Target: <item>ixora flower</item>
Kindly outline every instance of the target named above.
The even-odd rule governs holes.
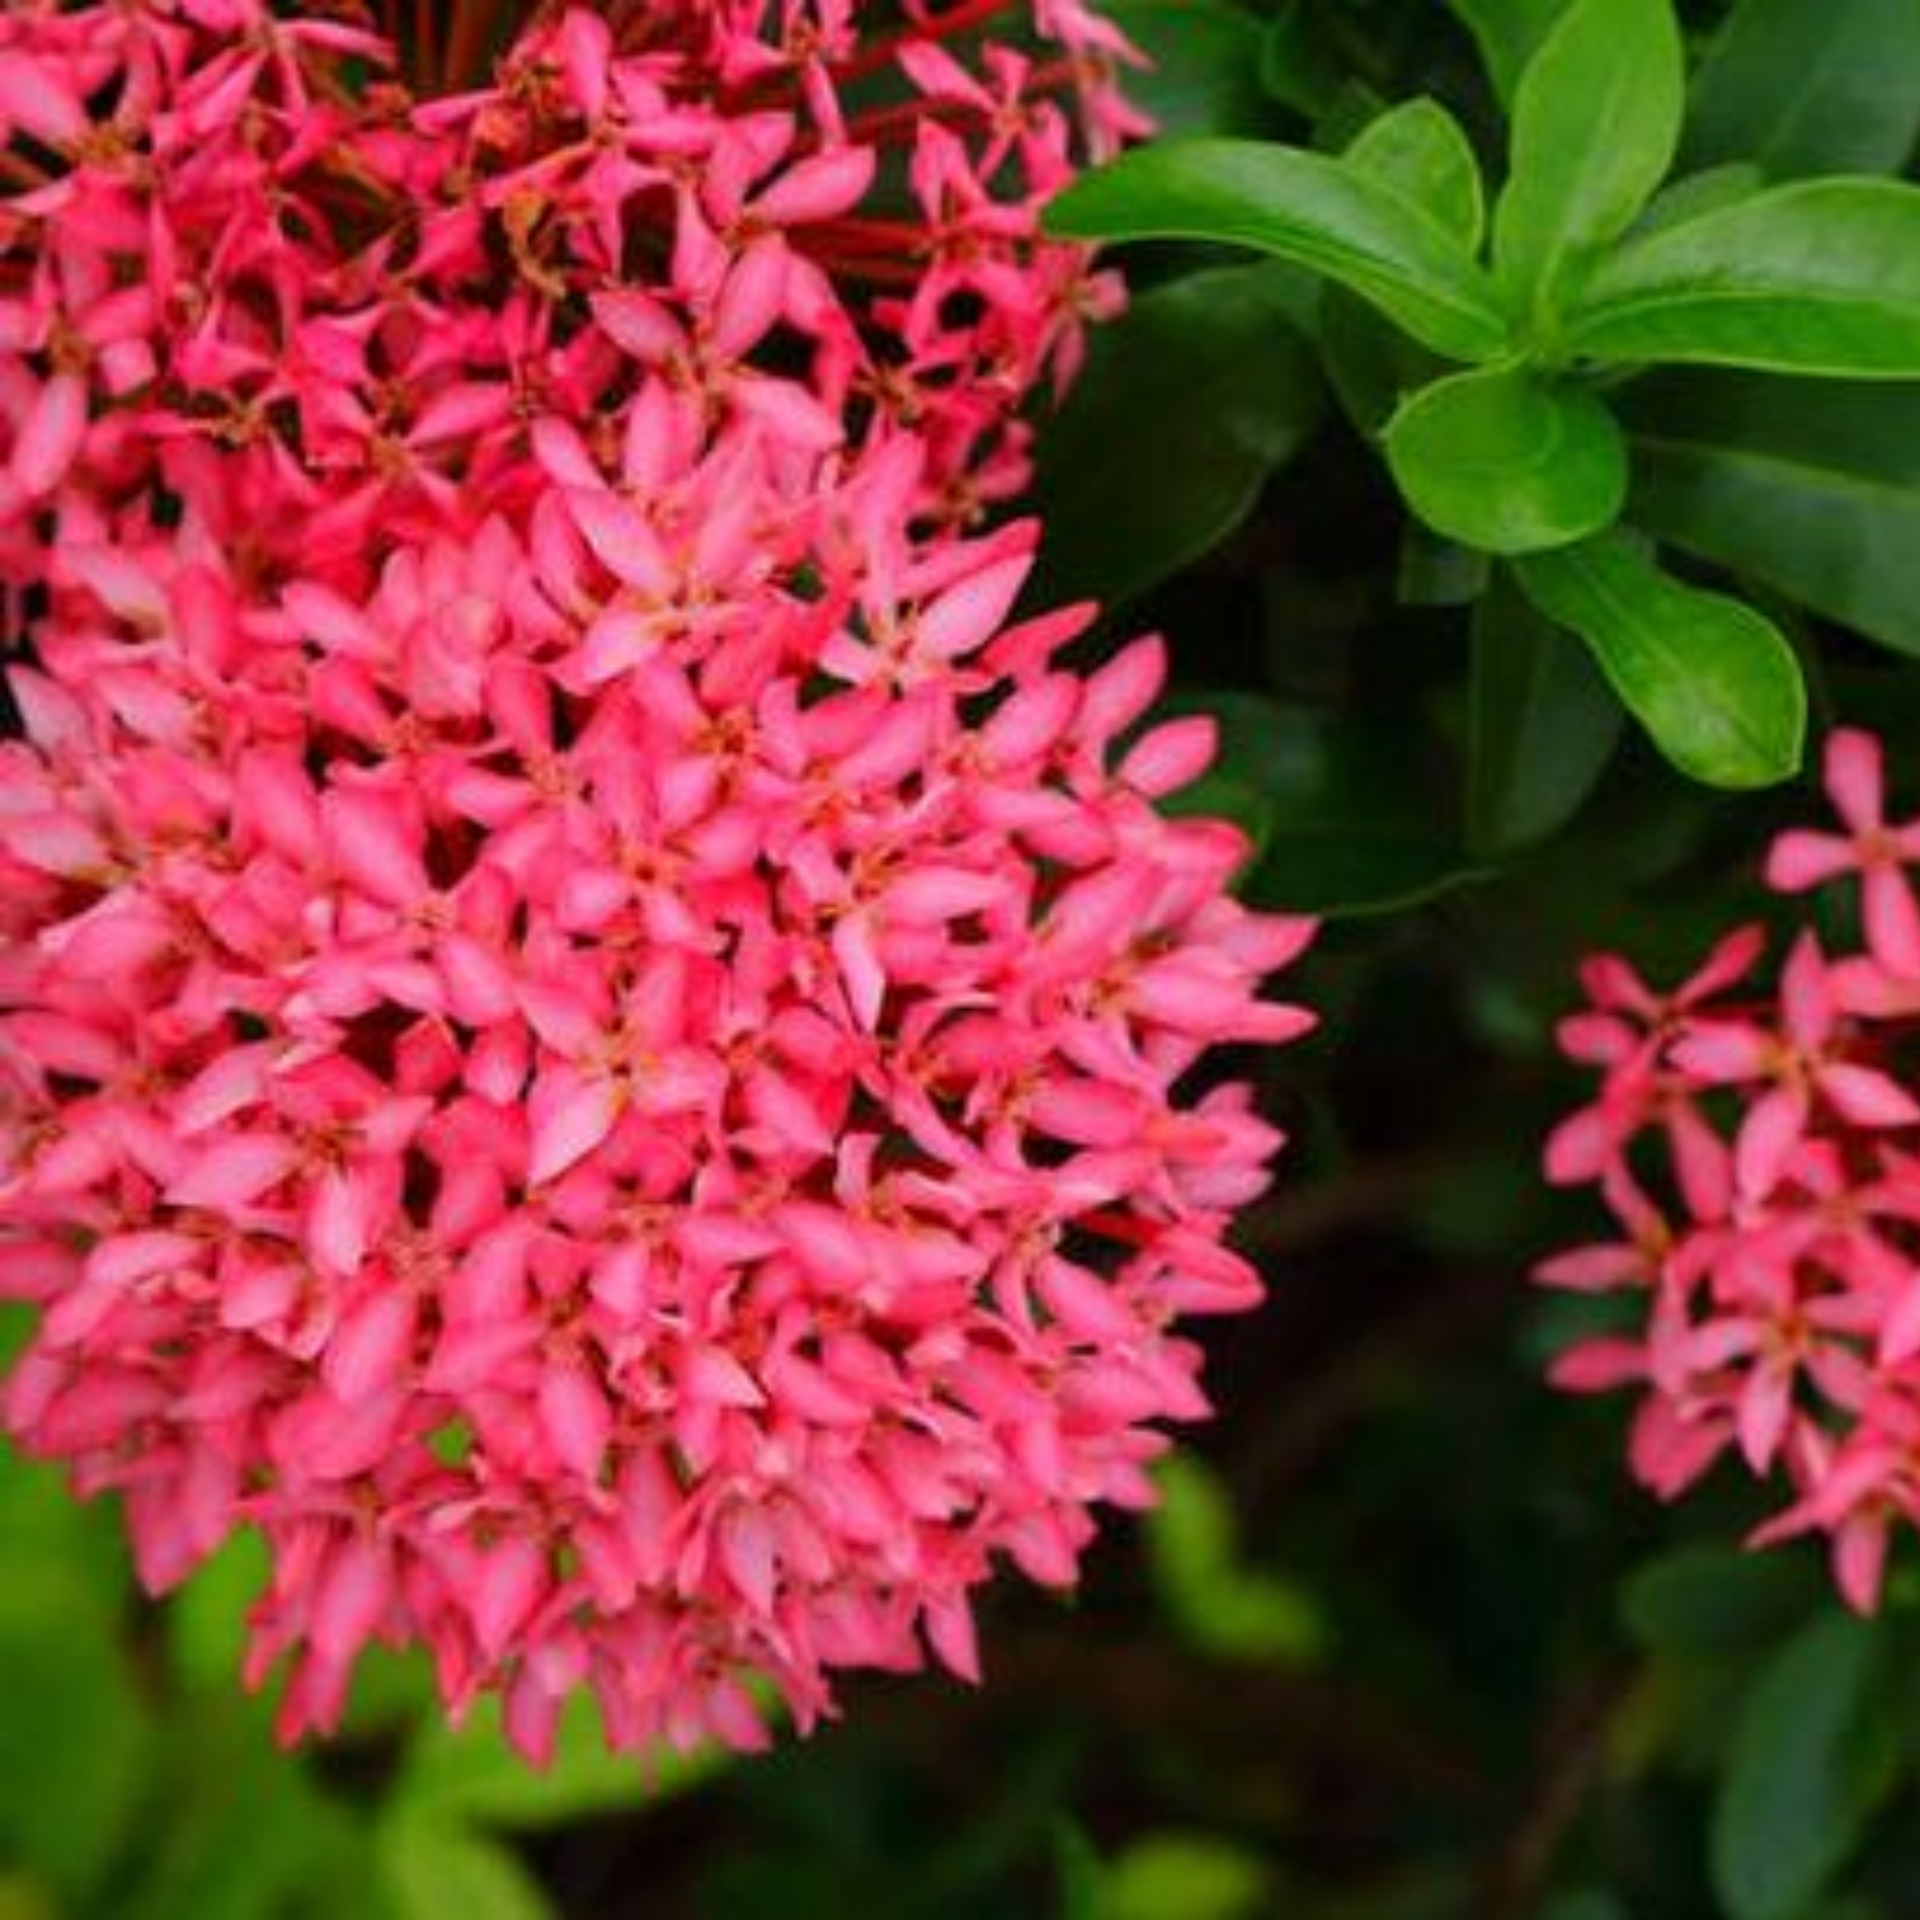
[[[1558,1359],[1555,1380],[1577,1392],[1632,1385],[1643,1393],[1630,1447],[1635,1474],[1664,1497],[1676,1496],[1730,1450],[1756,1475],[1782,1478],[1790,1503],[1755,1535],[1761,1545],[1816,1530],[1830,1536],[1838,1585],[1861,1612],[1878,1604],[1891,1528],[1920,1520],[1920,1012],[1920,924],[1909,873],[1920,860],[1920,824],[1892,825],[1884,818],[1880,745],[1865,733],[1843,730],[1829,739],[1825,775],[1843,832],[1787,831],[1776,840],[1766,869],[1769,886],[1788,895],[1840,881],[1858,884],[1860,938],[1834,954],[1811,928],[1798,935],[1770,985],[1756,979],[1766,942],[1757,928],[1732,934],[1682,988],[1662,995],[1616,957],[1590,960],[1584,974],[1591,1007],[1563,1026],[1565,1052],[1600,1074],[1599,1098],[1560,1127],[1548,1145],[1547,1171],[1558,1183],[1597,1183],[1622,1229],[1620,1239],[1558,1255],[1539,1274],[1554,1287],[1646,1297],[1638,1333],[1583,1340]]]
[[[123,1497],[142,1577],[167,1589],[240,1526],[267,1539],[274,1571],[253,1619],[255,1671],[288,1661],[285,1733],[333,1725],[367,1643],[425,1644],[453,1713],[496,1691],[514,1740],[537,1757],[568,1694],[591,1688],[616,1745],[765,1738],[750,1681],[771,1680],[803,1727],[829,1708],[833,1668],[976,1667],[969,1596],[1003,1558],[1045,1583],[1071,1580],[1097,1503],[1143,1504],[1163,1421],[1206,1411],[1180,1316],[1249,1307],[1258,1280],[1222,1237],[1279,1143],[1239,1086],[1185,1090],[1210,1044],[1289,1040],[1311,1022],[1258,994],[1313,930],[1231,902],[1241,836],[1155,807],[1206,767],[1210,730],[1188,719],[1142,728],[1165,665],[1150,641],[1084,671],[1063,663],[1088,610],[1015,618],[1035,530],[978,519],[1025,471],[1020,401],[1073,358],[1080,320],[1109,298],[1079,253],[1038,242],[1033,212],[1082,151],[1123,133],[1108,32],[1076,6],[913,8],[878,34],[847,4],[643,5],[552,20],[509,51],[491,87],[422,104],[380,82],[378,42],[240,0],[119,0],[101,8],[15,7],[1,24],[0,529],[22,737],[0,750],[0,1290],[36,1312],[0,1409],[20,1445]]]

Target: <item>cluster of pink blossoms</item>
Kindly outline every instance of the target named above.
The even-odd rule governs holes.
[[[1561,1126],[1548,1145],[1547,1171],[1558,1183],[1597,1183],[1624,1231],[1621,1240],[1564,1253],[1541,1270],[1547,1284],[1590,1292],[1645,1291],[1650,1310],[1639,1338],[1589,1338],[1560,1357],[1556,1381],[1579,1392],[1636,1384],[1644,1393],[1630,1444],[1635,1474],[1664,1497],[1675,1497],[1731,1449],[1756,1476],[1781,1475],[1791,1488],[1790,1504],[1755,1535],[1760,1545],[1817,1530],[1830,1536],[1837,1584],[1860,1611],[1877,1605],[1893,1523],[1920,1522],[1920,917],[1909,870],[1920,864],[1920,825],[1886,821],[1879,744],[1852,730],[1830,737],[1825,772],[1843,831],[1782,833],[1766,867],[1769,886],[1790,895],[1855,876],[1860,900],[1858,945],[1834,955],[1811,928],[1799,934],[1771,986],[1753,980],[1766,943],[1758,927],[1736,932],[1675,992],[1658,994],[1618,957],[1594,958],[1584,971],[1591,1008],[1564,1023],[1565,1052],[1601,1074],[1600,1098]]]
[[[1071,1580],[1097,1502],[1144,1503],[1159,1422],[1205,1411],[1179,1315],[1247,1308],[1257,1279],[1221,1238],[1278,1144],[1239,1086],[1181,1092],[1211,1043],[1289,1039],[1308,1017],[1257,997],[1312,929],[1235,906],[1236,831],[1155,810],[1211,756],[1204,722],[1138,727],[1164,672],[1152,642],[1083,673],[1059,663],[1087,610],[1014,619],[1035,532],[981,520],[1026,477],[1021,402],[1072,365],[1081,321],[1113,298],[1081,253],[1037,240],[1037,206],[1132,125],[1113,84],[1126,47],[1076,0],[878,6],[847,0],[659,0],[544,19],[476,93],[414,101],[364,32],[245,0],[28,0],[0,17],[0,560],[22,739],[0,748],[0,1292],[37,1310],[0,1411],[20,1445],[123,1497],[143,1578],[167,1589],[242,1525],[269,1542],[274,1573],[253,1620],[256,1669],[289,1659],[285,1731],[333,1725],[367,1642],[427,1645],[452,1712],[497,1691],[513,1738],[538,1756],[569,1693],[590,1687],[616,1745],[763,1738],[751,1680],[770,1679],[803,1726],[828,1709],[831,1668],[975,1667],[969,1596],[1003,1556],[1042,1582]]]

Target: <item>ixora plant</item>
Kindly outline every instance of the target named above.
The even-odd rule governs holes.
[[[938,1920],[1024,1910],[1051,1860],[1070,1920],[1665,1920],[1873,1920],[1915,1904],[1909,1846],[1872,1823],[1919,1763],[1920,1228],[1920,0],[391,0],[27,0],[0,20],[0,1907],[127,1920],[290,1920],[350,1855],[393,1920],[544,1913],[542,1891],[493,1837],[717,1777],[777,1807],[798,1769],[727,1759],[833,1716],[853,1674],[980,1671],[975,1607],[1006,1571],[1005,1688],[917,1692],[909,1731],[944,1782],[908,1820],[884,1701],[803,1757],[837,1849],[879,1835],[871,1880],[782,1851],[683,1909],[779,1918],[863,1900]],[[1065,1621],[1017,1593],[1079,1583],[1103,1508],[1150,1511],[1145,1555]],[[247,1742],[278,1769],[258,1823],[227,1771]],[[1815,830],[1783,788],[1814,758],[1840,823]],[[1265,1207],[1284,1121],[1315,1188]],[[1617,1417],[1544,1390],[1635,1392],[1625,1488]],[[1169,1432],[1210,1412],[1203,1373],[1233,1406],[1202,1459]]]
[[[1035,240],[1034,207],[1132,126],[1109,78],[1122,42],[1071,0],[1020,10],[1034,53],[964,37],[984,8],[916,12],[876,30],[847,7],[665,6],[544,18],[473,91],[410,97],[373,34],[251,4],[13,9],[0,33],[6,175],[0,553],[28,663],[9,674],[23,734],[0,763],[4,1289],[40,1311],[3,1403],[20,1445],[123,1497],[143,1580],[170,1589],[242,1525],[269,1541],[272,1581],[252,1620],[255,1673],[290,1655],[282,1729],[334,1726],[369,1642],[424,1643],[453,1712],[498,1692],[511,1738],[539,1757],[571,1692],[591,1688],[613,1744],[761,1743],[761,1680],[804,1726],[828,1708],[832,1668],[976,1667],[968,1595],[1003,1555],[1043,1582],[1071,1580],[1095,1502],[1145,1503],[1159,1419],[1205,1410],[1178,1316],[1252,1305],[1256,1276],[1220,1239],[1278,1142],[1236,1087],[1180,1088],[1210,1043],[1288,1039],[1309,1021],[1255,995],[1313,930],[1226,896],[1245,844],[1234,827],[1155,810],[1208,764],[1213,727],[1190,717],[1140,732],[1164,659],[1145,641],[1087,673],[1060,664],[1087,611],[1009,618],[1031,562],[1032,527],[973,528],[1023,477],[1024,395],[1074,358],[1079,319],[1108,301],[1080,249]]]

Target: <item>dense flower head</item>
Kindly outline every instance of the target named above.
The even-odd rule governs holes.
[[[1789,1489],[1787,1504],[1755,1537],[1761,1544],[1815,1531],[1829,1535],[1840,1589],[1863,1612],[1878,1603],[1891,1528],[1920,1520],[1920,980],[1920,926],[1911,873],[1920,860],[1920,824],[1887,821],[1880,743],[1853,729],[1830,736],[1825,775],[1841,831],[1786,831],[1773,843],[1767,884],[1789,896],[1841,882],[1858,895],[1857,935],[1800,930],[1775,972],[1761,973],[1766,938],[1753,926],[1731,934],[1677,990],[1658,992],[1616,956],[1593,958],[1583,972],[1590,1005],[1561,1029],[1566,1054],[1600,1076],[1599,1098],[1561,1125],[1548,1144],[1547,1171],[1558,1183],[1597,1183],[1622,1230],[1619,1239],[1562,1253],[1541,1270],[1547,1284],[1588,1292],[1644,1294],[1647,1313],[1638,1333],[1585,1339],[1560,1356],[1555,1378],[1576,1392],[1634,1385],[1642,1395],[1630,1449],[1636,1475],[1666,1498],[1679,1494],[1728,1453]]]
[[[0,1292],[38,1310],[0,1409],[21,1445],[124,1497],[142,1577],[169,1588],[242,1525],[266,1536],[274,1572],[253,1620],[256,1672],[289,1658],[284,1729],[331,1726],[367,1643],[426,1644],[452,1710],[497,1691],[514,1739],[538,1755],[568,1694],[590,1687],[616,1744],[763,1737],[751,1682],[770,1679],[803,1726],[829,1708],[832,1668],[975,1667],[969,1594],[1005,1558],[1045,1583],[1071,1580],[1097,1502],[1143,1503],[1163,1421],[1205,1411],[1182,1315],[1248,1307],[1257,1279],[1221,1239],[1279,1142],[1240,1086],[1189,1086],[1209,1044],[1290,1039],[1308,1018],[1258,995],[1312,929],[1230,901],[1241,836],[1155,807],[1208,764],[1205,722],[1143,723],[1165,671],[1156,642],[1070,665],[1088,610],[1017,616],[1036,532],[981,513],[1025,475],[1023,400],[1071,364],[1081,320],[1109,297],[1080,254],[1035,239],[1043,197],[1130,124],[1111,82],[1125,46],[1078,6],[651,5],[547,18],[476,92],[417,103],[381,72],[378,41],[242,0],[119,0],[100,8],[16,7],[0,25],[0,567],[22,664],[7,675],[23,737],[0,749]]]

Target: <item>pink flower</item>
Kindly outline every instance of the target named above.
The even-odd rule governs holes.
[[[1800,892],[1850,872],[1860,874],[1868,951],[1886,969],[1909,980],[1920,976],[1920,907],[1916,904],[1906,868],[1920,855],[1920,822],[1891,827],[1884,820],[1882,750],[1879,742],[1863,732],[1845,729],[1829,737],[1826,760],[1827,788],[1848,832],[1844,836],[1800,830],[1783,833],[1772,848],[1767,865],[1768,884],[1783,892]]]
[[[1258,1279],[1223,1239],[1281,1142],[1237,1086],[1191,1087],[1211,1045],[1293,1039],[1311,1020],[1259,996],[1313,930],[1233,903],[1240,835],[1155,808],[1205,768],[1212,741],[1190,722],[1135,734],[1165,671],[1149,642],[1086,674],[1061,663],[1088,612],[1015,617],[1037,530],[978,522],[1026,474],[1021,403],[1072,361],[1081,318],[1111,297],[1080,252],[1037,239],[1040,200],[1130,123],[1111,86],[1125,44],[1076,4],[1036,5],[1021,54],[976,33],[1002,10],[959,5],[872,35],[846,4],[654,4],[631,50],[592,15],[560,16],[510,49],[495,86],[413,108],[352,100],[344,64],[379,52],[331,23],[142,0],[0,20],[0,115],[21,164],[0,247],[0,582],[34,597],[14,689],[27,737],[0,750],[0,1286],[40,1315],[0,1410],[21,1445],[124,1497],[142,1576],[171,1587],[239,1525],[261,1530],[274,1559],[249,1667],[291,1661],[284,1730],[331,1726],[369,1642],[426,1645],[451,1712],[498,1693],[514,1739],[538,1756],[570,1691],[590,1688],[616,1744],[765,1739],[748,1681],[772,1680],[803,1727],[828,1711],[838,1668],[977,1667],[970,1597],[1000,1561],[1067,1583],[1101,1504],[1143,1505],[1166,1423],[1207,1411],[1180,1316],[1254,1305]]]
[[[1880,745],[1860,732],[1837,732],[1827,746],[1827,784],[1848,833],[1786,832],[1775,842],[1766,873],[1775,890],[1793,892],[1859,874],[1866,950],[1829,959],[1811,930],[1800,934],[1768,991],[1745,985],[1760,956],[1756,934],[1736,935],[1685,989],[1663,999],[1616,960],[1589,961],[1584,976],[1595,1007],[1562,1027],[1565,1051],[1601,1076],[1599,1099],[1556,1131],[1547,1154],[1548,1176],[1563,1183],[1597,1182],[1627,1237],[1559,1256],[1540,1269],[1544,1283],[1594,1292],[1628,1289],[1648,1297],[1643,1331],[1580,1343],[1555,1363],[1555,1382],[1578,1392],[1634,1385],[1643,1395],[1631,1450],[1636,1474],[1667,1498],[1682,1491],[1732,1448],[1756,1476],[1780,1475],[1793,1490],[1790,1507],[1755,1536],[1760,1544],[1816,1529],[1831,1536],[1837,1580],[1849,1603],[1864,1612],[1877,1604],[1892,1521],[1920,1516],[1915,1474],[1920,1429],[1920,1260],[1914,1235],[1920,1220],[1920,1104],[1911,1081],[1920,946],[1907,869],[1920,855],[1916,830],[1884,825]]]

